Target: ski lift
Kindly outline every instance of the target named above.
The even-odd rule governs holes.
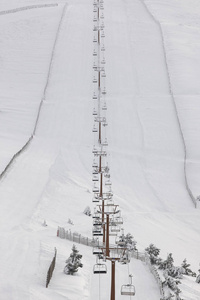
[[[103,236],[103,232],[101,228],[101,230],[97,229],[93,229],[92,233],[94,237],[95,236]]]
[[[105,140],[100,144],[103,146],[108,146],[107,138],[105,138]]]
[[[92,202],[95,203],[99,203],[99,199],[98,199],[94,197],[93,196]]]
[[[102,19],[104,19],[104,14],[102,13],[100,17]]]
[[[108,186],[112,185],[111,181],[110,180],[106,180],[108,181],[105,181],[105,185]]]
[[[103,58],[101,62],[101,64],[105,64],[106,62],[105,58]]]
[[[103,177],[110,178],[110,174],[107,173],[103,175],[105,176]]]
[[[94,154],[96,154],[98,152],[97,147],[96,149],[94,145],[92,152]]]
[[[93,248],[93,254],[96,255],[102,255],[103,253],[103,251],[99,248]]]
[[[93,115],[96,116],[97,114],[97,112],[95,108],[93,110]]]
[[[101,216],[101,214],[97,212],[94,212],[93,216],[92,217],[92,218],[97,219],[99,219]]]
[[[120,230],[121,230],[119,226],[115,225],[112,225],[111,228],[111,232],[120,232]]]
[[[102,110],[107,110],[107,106],[105,101],[102,107]]]
[[[103,124],[102,124],[104,127],[109,125],[108,124],[107,122],[103,122]]]
[[[104,45],[101,47],[101,51],[105,51],[105,47]]]
[[[103,31],[101,34],[102,39],[103,38],[105,38],[105,33]]]
[[[93,168],[98,167],[98,163],[97,162],[96,163],[94,159],[93,162],[92,166]]]
[[[103,95],[107,94],[106,93],[106,89],[104,88],[102,92]]]
[[[97,21],[97,17],[95,16],[94,15],[93,22],[96,22]]]
[[[97,80],[94,76],[93,81],[93,83],[97,83]]]
[[[97,187],[96,186],[94,183],[93,192],[99,192],[99,188]]]
[[[92,131],[93,132],[95,133],[99,131],[98,130],[96,126],[94,124]]]
[[[94,92],[93,96],[93,100],[97,100],[97,96]]]
[[[98,169],[94,169],[92,173],[94,175],[95,175],[99,174]]]
[[[112,222],[116,224],[123,224],[123,218],[121,217],[114,217],[113,219],[112,217]]]
[[[93,225],[96,226],[102,226],[102,222],[101,218],[95,218],[93,221]]]
[[[93,55],[93,56],[97,56],[97,53],[95,49],[94,48]]]
[[[97,39],[94,35],[93,42],[96,43],[97,41]]]
[[[93,273],[96,274],[106,274],[107,272],[107,266],[104,264],[98,263],[94,265],[93,269]]]
[[[102,78],[104,78],[106,77],[106,73],[104,73],[106,72],[102,73],[101,77],[102,75]]]
[[[94,175],[92,179],[92,181],[96,182],[100,181],[99,180],[98,176],[96,176]]]
[[[134,296],[135,294],[135,288],[133,284],[132,286],[132,276],[130,273],[129,277],[130,279],[130,283],[125,285],[122,285],[121,290],[121,295]]]

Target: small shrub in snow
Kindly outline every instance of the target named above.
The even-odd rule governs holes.
[[[91,210],[89,206],[87,206],[84,211],[83,213],[88,216],[91,216]]]
[[[145,250],[149,255],[150,260],[151,264],[156,264],[161,261],[159,259],[158,257],[159,253],[160,253],[160,249],[159,249],[155,246],[153,245],[155,244],[150,244],[149,247],[148,246]]]
[[[73,221],[69,218],[68,221],[69,224],[74,225]]]
[[[182,270],[182,274],[190,276],[196,277],[196,273],[192,271],[189,267],[190,267],[190,264],[188,264],[186,259],[184,259],[182,264],[181,266]]]
[[[200,283],[200,268],[199,271],[198,269],[199,273],[196,278],[196,282],[199,283]]]
[[[79,252],[76,248],[76,247],[74,244],[72,247],[72,253],[71,253],[69,258],[66,261],[67,264],[66,265],[64,269],[64,273],[68,275],[72,275],[78,271],[78,268],[82,268],[83,266],[83,264],[81,262],[82,255],[78,254]]]

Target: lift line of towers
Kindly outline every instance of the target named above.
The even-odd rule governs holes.
[[[94,158],[92,166],[93,168],[93,177],[92,179],[94,183],[93,190],[94,195],[92,200],[96,205],[93,216],[93,229],[92,231],[93,237],[102,238],[102,243],[99,242],[99,247],[93,249],[93,254],[96,255],[96,263],[93,269],[93,274],[107,274],[106,260],[111,262],[111,300],[115,300],[115,262],[130,263],[129,253],[123,238],[124,234],[121,225],[123,224],[123,220],[119,206],[114,203],[109,171],[107,160],[107,153],[106,148],[108,144],[106,136],[106,129],[107,125],[106,114],[107,109],[106,98],[105,77],[106,79],[105,66],[106,62],[104,54],[105,50],[104,40],[105,36],[104,27],[104,0],[93,0],[93,10],[94,16],[93,18],[94,26],[93,30],[94,34],[93,40],[94,48],[93,53],[94,61],[93,65],[94,75],[93,79],[94,89],[93,97],[94,103],[93,115],[94,117],[94,124],[93,128],[94,136],[94,145],[93,150]],[[130,282],[121,286],[121,295],[134,296],[135,294],[135,288],[132,284],[132,275],[129,275]],[[115,246],[110,246],[110,236],[115,236]],[[122,239],[119,237],[120,231]]]

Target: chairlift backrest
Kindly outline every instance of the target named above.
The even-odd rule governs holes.
[[[93,273],[96,274],[106,274],[107,272],[107,266],[104,264],[103,264],[97,263],[99,264],[95,264],[93,268]]]
[[[126,284],[128,285],[122,285],[121,290],[121,295],[134,296],[135,294],[135,289],[134,285],[130,284]]]

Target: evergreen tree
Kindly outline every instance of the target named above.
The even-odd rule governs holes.
[[[83,213],[88,216],[91,216],[91,210],[89,206],[87,206],[84,211]]]
[[[190,267],[190,264],[188,264],[186,259],[184,259],[182,265],[181,264],[182,269],[182,273],[186,275],[196,277],[196,273],[192,271],[189,267]]]
[[[71,253],[69,258],[66,261],[67,264],[66,265],[64,269],[64,273],[67,274],[72,275],[78,271],[78,268],[82,268],[83,266],[83,264],[81,262],[82,255],[78,254],[79,252],[76,248],[76,247],[74,244],[72,247],[72,253]]]
[[[199,283],[200,283],[200,269],[198,270],[199,272],[198,276],[197,274],[196,282]]]
[[[159,269],[165,269],[163,270],[170,269],[172,266],[173,268],[173,263],[174,261],[172,255],[172,253],[170,253],[167,257],[167,259],[163,261],[161,261],[159,265]]]
[[[158,256],[160,252],[160,248],[159,250],[156,246],[153,245],[155,244],[150,244],[149,247],[148,246],[145,250],[149,255],[151,264],[157,264],[160,262],[160,258],[159,260]]]

